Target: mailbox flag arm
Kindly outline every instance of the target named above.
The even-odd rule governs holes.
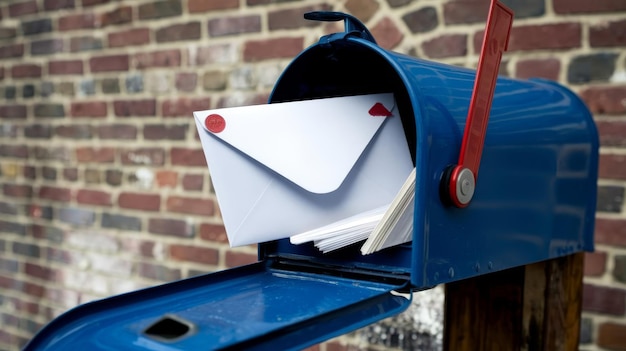
[[[507,49],[509,37],[513,19],[513,11],[502,4],[497,0],[492,0],[486,26],[472,95],[469,108],[459,157],[458,164],[450,167],[443,181],[448,183],[448,191],[446,191],[451,203],[457,207],[462,208],[467,206],[474,195],[477,176],[481,158],[487,126],[502,54]]]
[[[348,34],[355,33],[360,37],[373,43],[376,44],[376,41],[365,25],[355,17],[346,13],[329,11],[315,11],[311,12],[304,13],[304,18],[308,20],[323,21],[331,22],[344,20],[344,33],[338,37],[343,37]],[[323,37],[329,39],[335,36],[331,35]]]

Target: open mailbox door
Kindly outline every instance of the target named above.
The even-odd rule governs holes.
[[[26,346],[25,350],[104,350],[203,350],[207,349],[238,350],[299,350],[398,313],[407,308],[411,300],[391,292],[402,287],[407,282],[397,277],[388,277],[379,282],[360,279],[356,271],[344,277],[308,272],[304,269],[296,271],[268,266],[268,261],[189,279],[85,304],[60,316],[47,326]]]

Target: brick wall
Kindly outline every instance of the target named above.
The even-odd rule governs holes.
[[[252,246],[229,250],[191,114],[195,110],[265,102],[276,78],[292,58],[324,33],[340,30],[340,25],[305,22],[301,13],[319,8],[352,13],[368,25],[381,46],[416,56],[457,65],[474,66],[487,6],[487,0],[344,0],[340,1],[216,0],[16,0],[0,2],[0,349],[17,349],[47,321],[69,308],[92,299],[255,261],[256,251]],[[581,95],[595,115],[602,143],[596,236],[597,251],[586,256],[582,350],[626,350],[626,205],[626,0],[502,0],[516,10],[517,17],[501,73],[522,78],[538,76],[560,81]],[[367,348],[346,338],[316,347],[322,350]]]

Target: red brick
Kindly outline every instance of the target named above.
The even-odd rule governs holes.
[[[11,76],[14,78],[28,78],[41,77],[42,69],[40,65],[34,64],[20,64],[14,65],[11,69]]]
[[[112,206],[111,194],[103,191],[82,189],[77,192],[77,202],[80,204],[92,205],[101,206]]]
[[[229,17],[223,17],[211,19],[208,23],[209,35],[213,37],[217,37],[231,35],[246,33],[261,32],[261,18],[257,15],[245,15],[247,16]]]
[[[38,298],[42,298],[44,296],[46,289],[42,286],[41,285],[29,282],[22,282],[24,283],[19,285],[21,285],[21,291],[28,295]]]
[[[393,20],[387,17],[382,18],[371,30],[372,35],[376,38],[378,45],[386,49],[392,49],[396,47],[402,40],[403,36],[402,32],[398,29]]]
[[[623,316],[626,311],[625,305],[626,301],[626,291],[621,289],[609,287],[586,284],[583,285],[583,311],[600,313],[617,316]]]
[[[128,192],[124,192],[119,195],[118,200],[118,204],[121,208],[130,209],[140,210],[145,211],[159,211],[160,207],[160,195],[156,194],[145,194]]]
[[[585,253],[584,268],[584,276],[601,276],[604,274],[606,266],[607,254],[606,252],[600,252],[596,251],[596,252],[589,253],[589,252]]]
[[[13,307],[18,311],[21,312],[34,315],[38,314],[40,309],[39,308],[39,304],[34,302],[29,302],[18,298],[10,297],[8,299]]]
[[[155,116],[156,112],[156,100],[152,99],[145,99],[143,100],[130,100],[114,101],[114,111],[115,115],[119,117],[142,116]]]
[[[70,9],[75,7],[74,2],[74,0],[44,0],[44,9],[48,11],[52,11],[60,9]]]
[[[137,135],[137,127],[133,125],[119,124],[108,124],[97,126],[97,134],[100,139],[110,140],[114,139],[119,140],[132,140],[136,139]]]
[[[204,175],[200,174],[186,174],[183,176],[182,183],[183,189],[189,191],[199,191],[203,189],[204,179]]]
[[[608,86],[604,87],[598,86],[585,89],[579,94],[588,107],[593,113],[600,114],[617,115],[626,113],[626,86]]]
[[[37,13],[38,11],[37,0],[33,0],[31,1],[26,1],[14,4],[9,5],[8,8],[10,17],[17,17],[25,15]]]
[[[9,45],[0,47],[0,59],[3,58],[7,58],[22,57],[24,53],[24,44],[11,44]]]
[[[192,92],[195,90],[197,83],[197,78],[198,78],[196,73],[178,72],[175,78],[175,83],[177,90],[185,92]]]
[[[610,350],[621,351],[626,350],[626,325],[612,322],[604,322],[598,327],[597,338],[597,345],[605,349]]]
[[[553,0],[554,11],[559,14],[573,14],[598,13],[602,12],[607,13],[618,13],[626,10],[626,3],[622,0],[592,0],[594,1],[586,0]]]
[[[589,40],[591,47],[613,47],[626,46],[626,20],[606,23],[590,27]]]
[[[3,194],[9,197],[30,198],[33,193],[32,186],[28,185],[16,184],[3,184]]]
[[[85,29],[90,29],[95,28],[95,16],[92,14],[73,14],[69,15],[63,16],[59,18],[58,27],[58,31],[67,31]]]
[[[467,0],[463,1],[450,1],[444,4],[443,11],[444,22],[447,24],[451,24],[474,23],[486,21],[489,6],[489,2],[484,0]]]
[[[180,280],[182,275],[180,269],[167,267],[167,266],[142,262],[138,266],[138,272],[140,276],[151,279],[162,281],[169,281]]]
[[[183,117],[188,118],[192,116],[194,111],[198,111],[210,109],[211,105],[211,101],[209,97],[205,98],[181,98],[173,100],[167,100],[163,101],[162,106],[162,115],[165,117]]]
[[[302,37],[286,37],[281,38],[247,41],[244,46],[243,55],[244,61],[249,62],[253,62],[278,58],[291,58],[300,53],[303,49],[304,41]]]
[[[82,5],[83,7],[87,7],[96,5],[101,4],[107,3],[111,0],[82,0]]]
[[[223,225],[220,224],[204,223],[199,226],[199,236],[204,240],[220,243],[228,243],[228,239]]]
[[[48,74],[53,75],[71,75],[76,74],[83,75],[83,64],[82,60],[61,60],[59,61],[48,61]]]
[[[88,117],[101,118],[107,116],[107,106],[106,102],[91,101],[89,102],[75,102],[71,104],[71,116],[76,117]]]
[[[147,28],[134,28],[132,29],[126,30],[118,32],[109,33],[108,38],[108,47],[120,47],[140,45],[148,44],[150,41],[150,30]]]
[[[442,58],[460,56],[465,56],[467,53],[467,35],[463,34],[450,34],[448,35],[443,35],[424,42],[422,44],[422,49],[425,55],[431,58]]]
[[[258,255],[254,254],[237,252],[231,251],[227,251],[225,258],[225,265],[228,267],[236,267],[245,265],[253,263],[258,261]]]
[[[174,171],[163,170],[161,171],[157,171],[155,178],[156,183],[159,188],[170,188],[175,189],[178,183],[178,172]]]
[[[133,8],[130,6],[121,6],[113,10],[105,13],[100,16],[100,22],[102,27],[110,25],[116,25],[128,23],[132,22],[132,18]]]
[[[601,145],[606,146],[626,146],[626,120],[605,120],[601,121],[596,121],[596,125],[598,130]]]
[[[188,9],[190,13],[207,12],[217,10],[230,9],[239,8],[239,0],[213,0],[209,1],[203,0],[188,0]]]
[[[207,167],[206,159],[202,149],[193,149],[177,147],[172,147],[170,153],[171,165],[187,166]]]
[[[141,148],[129,150],[123,150],[121,154],[121,163],[124,165],[155,165],[159,166],[164,165],[165,161],[165,150],[162,148],[152,147],[154,148]]]
[[[63,188],[50,186],[41,186],[39,189],[38,196],[39,198],[51,200],[55,201],[68,202],[71,200],[71,190],[67,188]]]
[[[581,47],[582,29],[580,23],[560,23],[556,24],[532,25],[512,27],[509,43],[508,51],[550,50],[567,49],[577,48]],[[474,39],[474,46],[475,52],[480,52],[484,32],[480,31],[475,34]]]
[[[153,52],[141,53],[134,55],[135,65],[136,69],[141,69],[157,67],[177,67],[181,65],[181,52],[178,50],[162,50]]]
[[[24,105],[8,104],[2,104],[4,105],[0,105],[0,118],[8,118],[10,119],[17,118],[21,119],[26,118],[26,106]]]
[[[521,78],[542,78],[554,80],[558,80],[560,69],[560,61],[557,59],[530,59],[526,60],[521,60],[517,62],[516,69],[516,77]]]
[[[167,235],[184,238],[190,238],[194,236],[194,229],[192,225],[188,222],[184,220],[172,219],[164,218],[161,217],[157,218],[150,218],[148,224],[148,230],[150,233],[157,234]]]
[[[54,272],[52,269],[40,265],[26,262],[24,265],[24,273],[29,276],[39,279],[48,280],[54,277]]]
[[[145,125],[143,132],[144,140],[185,140],[189,128],[189,124],[174,125],[160,124],[151,124],[149,125]]]
[[[178,41],[184,41],[198,39],[201,37],[201,27],[200,22],[192,22],[184,24],[177,24],[158,29],[155,34],[156,42],[158,43]]]
[[[313,11],[328,11],[333,9],[329,4],[320,4],[311,6],[282,9],[269,12],[267,21],[269,30],[277,30],[294,29],[306,27],[314,27],[319,26],[321,22],[317,21],[305,20],[302,14]],[[364,22],[369,21],[369,16],[366,16],[361,9],[370,10],[367,5],[366,1],[362,0],[358,0],[359,2],[358,10],[354,11],[349,9],[350,13]],[[247,32],[259,31],[249,25]],[[248,17],[248,21],[253,18]],[[376,7],[379,4],[374,3]],[[232,22],[230,26],[235,25]],[[245,17],[241,17],[242,21]]]
[[[81,147],[76,149],[76,161],[80,163],[113,163],[115,160],[115,149],[111,147],[94,148],[90,147]]]
[[[91,58],[89,62],[90,69],[92,73],[99,72],[129,71],[129,55],[121,55],[111,55],[95,57]]]
[[[16,145],[0,145],[0,156],[5,157],[19,158],[24,159],[29,157],[29,150],[27,145]]]
[[[166,205],[166,209],[171,212],[197,215],[204,216],[213,216],[215,212],[215,206],[214,201],[203,198],[193,198],[178,196],[170,196],[167,200]]]
[[[211,248],[206,248],[188,245],[177,245],[173,244],[175,245],[170,245],[170,257],[176,260],[193,262],[211,265],[217,265],[219,261],[219,251],[215,249]]]
[[[626,155],[602,154],[601,153],[599,161],[599,178],[609,179],[626,180]]]

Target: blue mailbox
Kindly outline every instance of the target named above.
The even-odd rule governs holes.
[[[305,50],[285,69],[269,99],[271,103],[376,93],[393,92],[416,169],[413,242],[364,256],[353,246],[323,255],[311,245],[293,245],[286,239],[260,244],[258,263],[185,280],[88,303],[63,314],[48,325],[26,346],[26,350],[63,350],[67,348],[97,350],[153,349],[157,350],[236,349],[301,349],[403,311],[411,300],[399,293],[427,289],[436,285],[566,255],[583,250],[592,251],[599,138],[591,115],[578,97],[557,83],[541,80],[519,80],[501,77],[497,81],[473,198],[468,206],[452,206],[447,194],[450,165],[458,161],[476,73],[471,70],[418,59],[381,49],[366,28],[353,17],[338,13],[316,13],[308,16],[316,20],[345,20],[346,31],[322,37],[319,42]]]

